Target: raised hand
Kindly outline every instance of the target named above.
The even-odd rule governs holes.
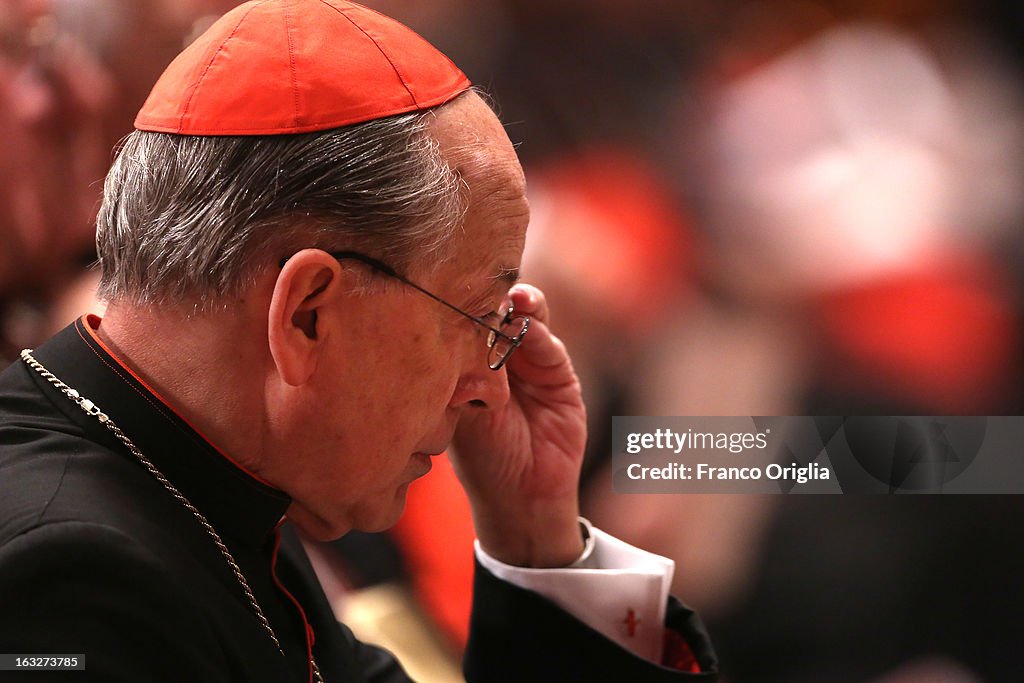
[[[478,537],[488,554],[508,564],[539,567],[564,566],[573,562],[583,550],[578,523],[578,485],[586,438],[586,416],[579,383],[564,344],[548,329],[549,309],[543,293],[533,286],[517,284],[510,293],[516,313],[532,318],[527,336],[506,364],[511,394],[510,400],[501,408],[465,414],[460,422],[453,443],[453,464],[470,498]]]

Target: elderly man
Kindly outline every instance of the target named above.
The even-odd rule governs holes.
[[[359,642],[335,620],[292,530],[325,541],[354,529],[383,530],[399,518],[408,484],[431,470],[431,456],[453,447],[479,538],[472,634],[464,667],[473,681],[667,681],[714,678],[715,658],[695,615],[665,595],[672,564],[606,536],[578,520],[576,488],[586,431],[578,383],[565,348],[550,331],[544,294],[516,281],[528,219],[522,170],[497,118],[452,63],[404,26],[345,0],[262,0],[231,11],[175,60],[157,83],[108,175],[97,227],[106,317],[84,317],[0,375],[0,649],[10,654],[77,654],[94,680],[195,681],[407,681],[390,654]],[[28,657],[13,666],[28,669],[44,658]]]

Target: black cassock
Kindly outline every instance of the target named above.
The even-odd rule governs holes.
[[[293,530],[280,522],[290,501],[287,495],[247,473],[211,445],[100,345],[83,317],[41,347],[33,354],[49,371],[104,409],[153,463],[209,521],[232,553],[280,642],[284,658],[258,620],[234,573],[196,517],[168,492],[110,432],[24,363],[16,362],[0,375],[0,653],[85,655],[85,673],[0,672],[0,680],[184,681],[310,681],[309,647],[327,683],[407,681],[408,676],[389,652],[360,642],[334,616]],[[666,624],[684,638],[705,673],[689,674],[649,663],[619,647],[544,598],[498,579],[477,565],[471,635],[464,665],[468,681],[655,681],[714,680],[715,658],[698,617],[673,599]]]

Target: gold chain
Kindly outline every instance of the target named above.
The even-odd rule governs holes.
[[[264,614],[243,573],[224,542],[205,516],[188,500],[141,451],[127,435],[94,402],[83,396],[75,389],[66,384],[54,375],[32,356],[31,350],[23,349],[20,355],[23,361],[89,415],[94,417],[125,445],[128,449],[159,483],[193,515],[212,540],[232,571],[247,598],[258,620],[280,653],[284,656],[282,647],[272,627]],[[324,683],[318,666],[310,651],[310,665],[318,683]]]

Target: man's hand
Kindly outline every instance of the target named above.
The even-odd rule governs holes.
[[[548,306],[542,291],[529,285],[516,285],[510,293],[516,313],[531,317],[530,328],[521,346],[514,352],[506,365],[512,398],[501,408],[466,414],[460,421],[453,443],[453,463],[470,499],[477,534],[483,548],[494,558],[514,566],[553,567],[570,565],[582,553],[583,545],[578,524],[578,485],[586,439],[586,416],[578,380],[563,343],[548,329]]]

